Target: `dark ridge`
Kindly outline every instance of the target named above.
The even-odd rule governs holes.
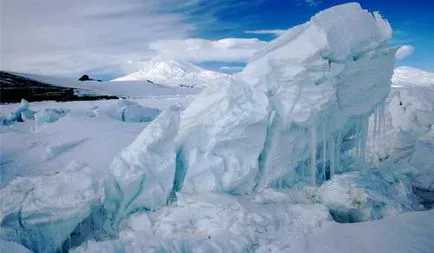
[[[0,103],[19,103],[22,98],[30,102],[41,101],[56,101],[60,102],[73,101],[82,101],[108,99],[119,99],[115,96],[79,96],[73,91],[77,90],[73,88],[61,87],[37,81],[12,74],[4,71],[0,71]]]

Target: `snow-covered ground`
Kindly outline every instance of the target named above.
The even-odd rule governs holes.
[[[135,139],[147,124],[163,110],[173,105],[181,106],[191,100],[192,96],[172,95],[174,96],[156,96],[146,99],[130,100],[137,104],[126,103],[121,100],[113,100],[83,101],[59,103],[55,102],[40,102],[30,103],[30,110],[36,112],[36,119],[5,126],[0,126],[1,136],[1,151],[0,158],[1,170],[0,185],[4,188],[15,176],[28,176],[55,172],[61,170],[74,161],[89,165],[97,176],[105,175],[114,156]],[[67,112],[59,118],[48,121],[38,116],[51,109],[63,109]],[[17,109],[19,104],[0,105],[0,114],[9,115]]]
[[[1,105],[0,200],[0,248],[1,252],[27,252],[7,240],[18,242],[36,252],[54,252],[59,249],[73,252],[431,252],[434,247],[434,210],[426,211],[411,187],[416,187],[430,198],[434,189],[434,74],[407,67],[393,68],[395,48],[385,46],[391,35],[389,24],[376,13],[372,15],[354,3],[329,9],[316,15],[309,22],[291,29],[263,49],[240,74],[220,80],[204,90],[164,86],[141,81],[115,82],[84,82],[31,75],[32,79],[128,98],[120,100],[67,102],[41,102]],[[347,40],[334,39],[344,36]]]
[[[86,95],[86,93],[93,95],[106,95],[133,98],[138,98],[158,96],[173,96],[179,95],[179,96],[198,93],[200,89],[192,87],[181,87],[178,85],[170,87],[166,85],[162,85],[157,83],[152,83],[145,80],[135,80],[112,82],[84,81],[80,81],[74,78],[56,77],[46,76],[33,74],[17,73],[12,73],[17,75],[44,83],[51,84],[56,86],[74,88],[79,89],[82,95]]]

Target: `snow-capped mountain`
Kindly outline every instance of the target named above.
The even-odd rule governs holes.
[[[168,59],[170,60],[164,59],[154,58],[143,63],[143,67],[138,71],[128,75],[117,78],[111,81],[129,81],[148,80],[155,83],[174,86],[182,85],[189,86],[208,86],[217,80],[230,77],[226,74],[207,70],[193,64],[187,62]]]
[[[409,83],[417,85],[434,85],[434,73],[424,71],[413,67],[406,66],[402,66],[394,69],[394,73],[392,79],[392,83],[395,85],[399,85]]]

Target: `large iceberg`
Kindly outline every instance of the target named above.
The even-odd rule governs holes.
[[[368,128],[369,116],[380,108],[390,89],[396,48],[386,46],[392,32],[389,24],[377,13],[370,13],[355,3],[349,3],[328,9],[317,14],[309,22],[291,29],[274,41],[268,44],[247,66],[244,71],[232,78],[210,87],[202,91],[180,115],[179,121],[159,116],[150,126],[153,130],[145,129],[137,141],[122,154],[121,162],[115,161],[110,169],[113,176],[112,180],[106,182],[106,189],[115,189],[106,191],[105,205],[111,218],[110,228],[116,228],[119,219],[114,217],[125,215],[124,210],[155,210],[176,199],[176,192],[222,192],[232,194],[242,194],[251,193],[269,187],[287,186],[305,180],[315,185],[342,170],[347,157],[363,160]],[[171,136],[170,140],[157,136]]]

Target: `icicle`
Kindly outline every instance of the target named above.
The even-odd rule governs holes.
[[[322,173],[323,181],[327,180],[326,179],[326,157],[327,159],[326,150],[327,146],[326,145],[326,124],[324,120],[323,122],[323,145],[322,150],[323,148],[322,157]]]
[[[331,179],[332,178],[335,172],[335,153],[336,155],[335,144],[336,138],[333,137],[329,139],[329,155],[330,163],[329,170],[330,168],[329,179]]]
[[[377,106],[374,112],[374,121],[373,132],[372,137],[373,135],[373,140],[372,140],[375,145],[375,141],[377,136],[378,118],[378,106]]]
[[[355,139],[355,156],[360,157],[360,118],[358,118],[356,119],[355,128],[355,135],[354,133]]]
[[[372,129],[371,139],[370,140],[372,144],[372,149],[375,150],[376,134],[376,130],[378,122],[378,112],[377,108],[379,107],[376,107],[372,116],[373,116],[373,124],[374,122]]]
[[[316,152],[317,148],[316,143],[316,124],[313,124],[313,125],[310,130],[310,143],[311,167],[311,184],[315,186],[316,184]]]
[[[385,121],[384,104],[382,101],[379,106],[379,121],[378,134],[384,143],[385,127]]]
[[[360,143],[360,157],[361,161],[364,161],[365,158],[366,144],[368,133],[369,122],[369,118],[368,116],[364,116],[361,120],[361,126],[360,139],[359,137]]]
[[[336,151],[336,164],[335,173],[336,171],[340,172],[341,170],[341,153],[342,135],[342,130],[339,130],[338,132],[338,136],[336,142],[337,145],[336,146],[335,153]]]

